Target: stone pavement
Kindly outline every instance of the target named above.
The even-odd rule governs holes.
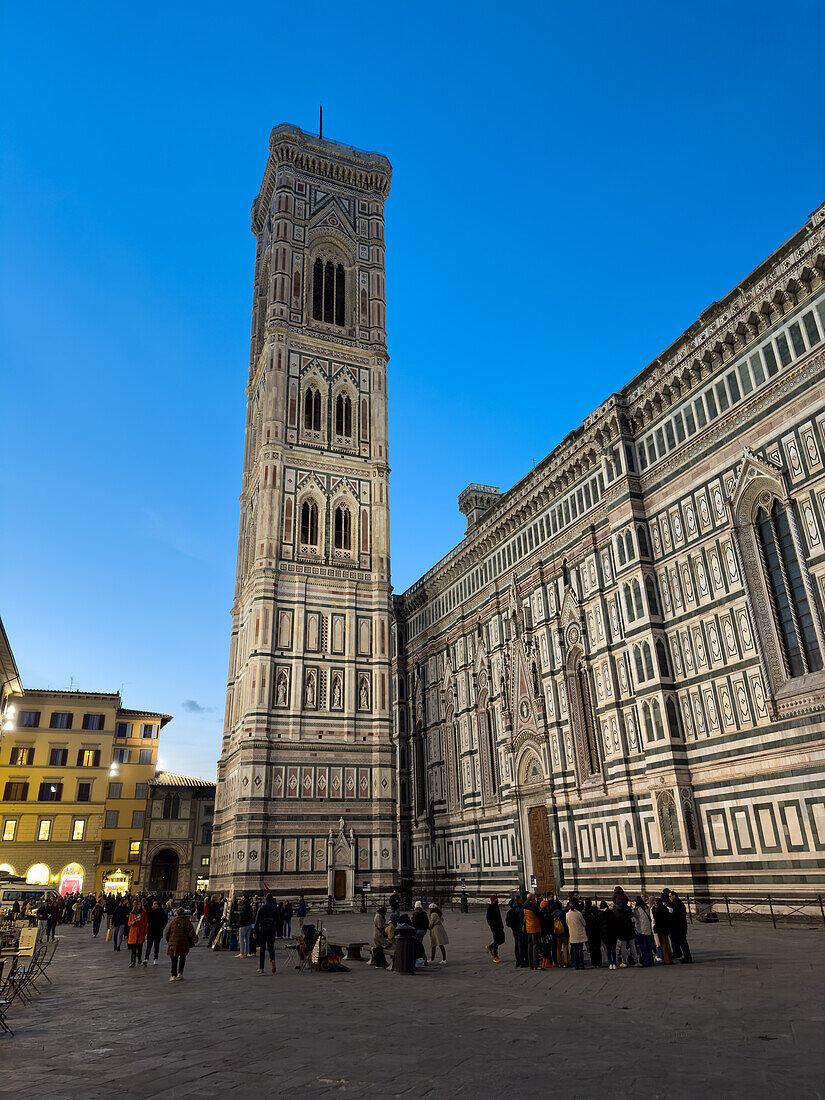
[[[164,955],[158,968],[129,970],[127,951],[117,954],[89,929],[65,929],[43,996],[9,1016],[16,1038],[0,1037],[0,1098],[56,1098],[247,1098],[280,1094],[361,1097],[566,1097],[693,1098],[722,1091],[725,1100],[795,1094],[805,1100],[825,1098],[825,932],[821,929],[773,929],[769,925],[693,926],[690,937],[696,961],[694,966],[534,972],[513,969],[509,938],[497,967],[488,956],[482,913],[444,915],[451,939],[448,963],[406,977],[352,963],[351,974],[298,973],[287,968],[280,944],[277,975],[257,976],[256,963],[197,947],[190,954],[184,983],[169,983],[169,961]],[[336,915],[327,922],[332,939],[368,939],[372,916]]]

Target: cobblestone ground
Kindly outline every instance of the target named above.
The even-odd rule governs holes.
[[[825,1097],[825,932],[821,929],[774,929],[760,925],[694,926],[690,938],[697,963],[647,969],[524,972],[513,967],[509,939],[498,966],[487,956],[484,916],[445,913],[451,939],[448,963],[405,977],[354,963],[350,974],[299,973],[287,968],[283,947],[278,945],[278,974],[256,975],[256,963],[198,947],[189,955],[185,982],[169,983],[168,958],[156,968],[129,970],[127,951],[117,954],[89,929],[65,929],[42,996],[9,1017],[17,1037],[0,1037],[0,1096],[12,1098],[164,1098],[294,1094],[399,1097],[571,1097],[616,1096],[694,1098],[721,1091],[726,1100],[794,1094],[807,1100]],[[372,916],[348,915],[328,919],[332,939],[367,939]]]

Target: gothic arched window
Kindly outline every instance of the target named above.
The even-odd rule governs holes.
[[[755,523],[773,615],[782,655],[787,673],[792,678],[823,669],[822,657],[798,558],[785,508],[777,498],[769,509],[761,506],[756,514]]]
[[[312,314],[314,319],[343,327],[346,323],[346,274],[342,263],[331,260],[322,260],[319,256],[313,264],[313,279]]]
[[[646,640],[643,644],[643,651],[645,674],[647,679],[652,679],[654,676],[654,670],[652,660],[651,650],[648,642]]]
[[[342,505],[336,506],[334,517],[334,549],[349,551],[352,547],[351,524],[351,514],[348,508]]]
[[[645,678],[644,666],[643,665],[642,655],[639,646],[634,646],[634,660],[636,675],[638,682],[644,682]]]
[[[579,725],[581,751],[580,758],[584,773],[583,779],[601,773],[601,767],[593,715],[592,700],[587,677],[582,661],[578,658],[571,678],[577,704],[573,709],[574,718]]]
[[[666,649],[662,639],[657,639],[655,646],[660,677],[667,678],[671,676],[669,664]]]
[[[650,708],[646,701],[643,705],[643,717],[646,739],[649,743],[653,743],[654,737]]]
[[[660,615],[659,608],[654,582],[651,577],[647,577],[645,581],[645,587],[650,615]]]
[[[625,544],[627,560],[629,561],[633,559],[634,555],[634,551],[632,535],[629,529],[625,535]]]
[[[321,431],[321,395],[317,388],[310,386],[305,393],[304,404],[304,429],[308,431]]]
[[[659,793],[657,801],[658,805],[659,821],[663,847],[665,852],[678,852],[682,850],[681,837],[675,803],[673,797],[668,791]]]
[[[308,499],[302,503],[300,521],[300,539],[303,544],[316,546],[318,542],[318,507],[314,500]]]
[[[627,617],[630,622],[634,621],[635,617],[633,609],[631,590],[629,585],[625,584],[623,588],[623,593]]]
[[[680,717],[674,700],[671,696],[666,701],[666,713],[669,731],[672,738],[679,738],[681,735],[681,730]]]
[[[664,732],[662,722],[661,708],[658,700],[654,700],[652,705],[653,719],[655,729],[656,739],[660,740],[664,739]]]
[[[644,615],[644,608],[642,598],[640,582],[634,578],[632,582],[633,598],[635,612],[637,617],[640,617]]]
[[[644,527],[641,525],[637,525],[637,536],[640,556],[646,558],[650,557],[649,545],[646,533]]]
[[[352,437],[352,403],[350,397],[345,394],[339,394],[336,399],[335,408],[335,431],[336,435],[348,437]]]
[[[492,712],[488,705],[485,712],[486,716],[486,725],[488,746],[491,790],[495,796],[498,787],[497,778],[497,757],[493,724]]]

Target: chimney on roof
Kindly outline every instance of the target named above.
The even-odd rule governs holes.
[[[482,517],[500,495],[500,490],[496,487],[487,486],[473,483],[468,486],[459,496],[458,500],[459,510],[466,516],[468,532]]]

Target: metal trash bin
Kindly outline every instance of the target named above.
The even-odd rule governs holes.
[[[402,924],[396,926],[394,942],[394,953],[393,970],[398,973],[409,974],[415,974],[415,956],[417,940],[415,929],[410,925]]]

